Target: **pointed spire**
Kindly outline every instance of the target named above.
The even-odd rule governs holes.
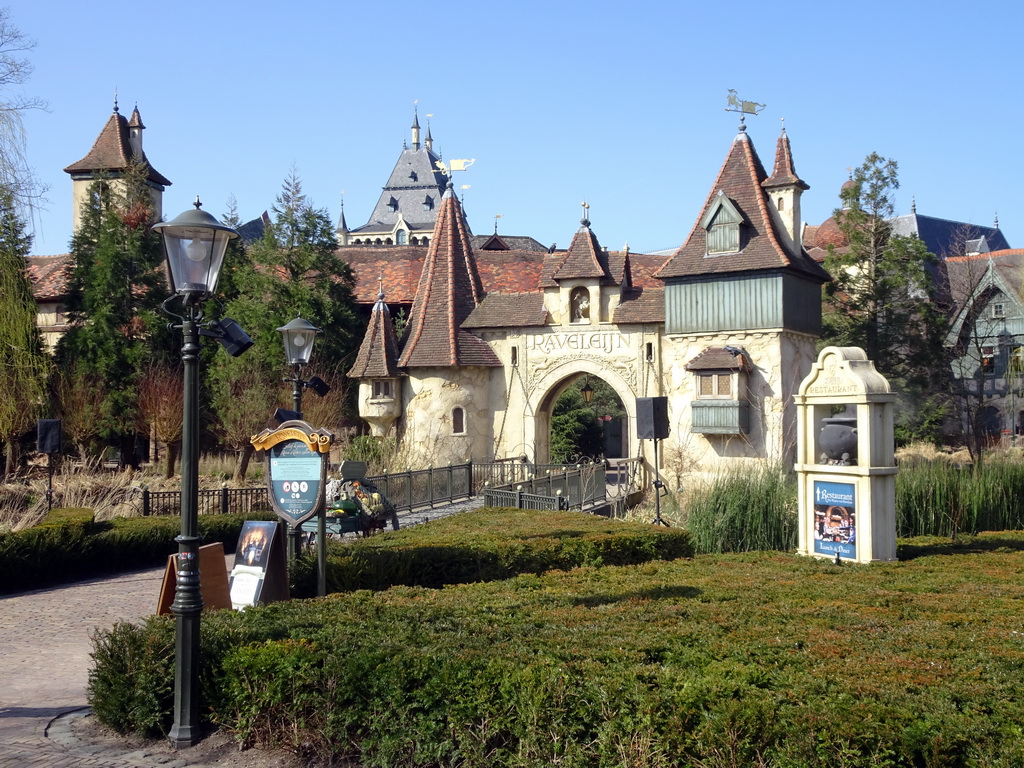
[[[804,190],[810,187],[798,177],[793,160],[790,142],[784,124],[777,142],[773,173],[762,183],[765,188],[788,186],[794,186]]]
[[[383,274],[379,278],[377,302],[372,307],[368,326],[354,363],[347,375],[353,378],[396,378],[399,374],[397,362],[398,358],[398,346],[390,313],[384,299]]]
[[[414,151],[420,149],[420,126],[418,120],[418,108],[414,103],[414,119],[412,127],[412,147]]]
[[[344,190],[341,193],[339,223],[337,228],[337,232],[346,233],[350,232],[345,218],[344,205]]]
[[[462,324],[484,296],[470,240],[470,232],[453,184],[449,178],[424,262],[418,287],[411,310],[399,362],[399,367],[444,367],[466,365],[494,366],[501,363],[484,341],[461,329]]]
[[[430,120],[431,115],[429,113],[427,116],[427,126],[426,135],[424,143],[425,147],[428,152],[432,152],[433,142],[431,133]]]

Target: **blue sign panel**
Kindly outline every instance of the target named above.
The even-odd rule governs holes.
[[[326,455],[312,451],[307,443],[294,439],[281,442],[269,448],[268,462],[270,486],[279,516],[296,525],[311,517],[318,511],[322,501],[322,482]]]
[[[820,481],[814,481],[814,552],[834,557],[837,553],[842,558],[856,559],[856,489],[855,484]]]

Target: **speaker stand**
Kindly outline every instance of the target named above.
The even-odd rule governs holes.
[[[660,500],[662,493],[663,484],[660,479],[659,461],[658,454],[658,439],[653,439],[655,478],[653,485],[655,496],[655,517],[651,524],[661,525],[666,527],[670,527],[668,523],[661,517],[661,507]]]

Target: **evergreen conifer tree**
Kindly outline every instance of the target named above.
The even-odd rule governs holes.
[[[152,203],[145,181],[148,167],[135,165],[125,170],[118,179],[94,182],[84,208],[81,227],[73,239],[71,253],[74,263],[68,294],[69,329],[58,345],[57,358],[63,370],[74,373],[102,391],[96,427],[99,438],[121,444],[121,463],[136,464],[134,437],[138,419],[137,384],[147,364],[174,360],[176,356],[165,318],[159,314],[159,305],[168,293],[162,265],[162,249],[158,235],[149,227],[153,217]]]
[[[872,152],[854,172],[841,193],[842,207],[833,214],[846,243],[842,248],[831,244],[824,264],[834,279],[826,287],[822,342],[828,345],[861,347],[902,398],[898,431],[903,439],[936,437],[946,399],[942,384],[948,379],[943,343],[946,325],[944,315],[935,301],[936,287],[928,269],[937,261],[919,238],[896,235],[893,231],[894,195],[899,186],[897,162]]]

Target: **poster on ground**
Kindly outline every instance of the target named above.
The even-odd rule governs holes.
[[[826,481],[814,481],[814,553],[834,557],[837,553],[841,558],[856,559],[856,488],[855,484]]]

